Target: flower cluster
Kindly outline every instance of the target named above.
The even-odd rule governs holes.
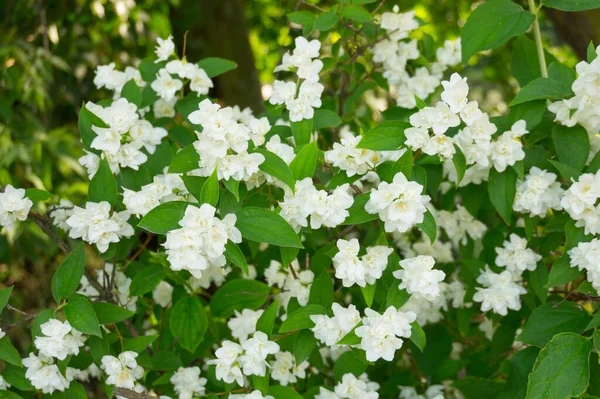
[[[587,275],[588,280],[596,290],[600,290],[600,263],[598,254],[600,254],[600,239],[595,238],[590,242],[581,242],[575,247],[568,251],[570,258],[570,263],[571,267],[578,267],[579,270],[585,270]]]
[[[82,333],[73,328],[68,321],[62,322],[56,319],[51,319],[40,326],[41,332],[43,336],[35,337],[34,344],[38,350],[40,356],[49,357],[54,357],[60,360],[65,360],[70,355],[77,355],[84,344],[85,338]]]
[[[248,309],[243,309],[243,312],[235,311],[235,317],[230,318],[227,324],[231,331],[232,336],[240,342],[245,342],[251,334],[252,335],[256,330],[256,325],[258,320],[263,313],[263,310],[258,310],[256,311]]]
[[[432,301],[436,299],[440,294],[441,287],[439,283],[443,281],[445,277],[445,273],[440,270],[433,270],[435,262],[432,256],[420,256],[400,261],[401,270],[394,271],[393,276],[401,280],[400,289],[404,289],[415,297],[421,297],[427,300]]]
[[[281,207],[280,215],[294,227],[298,232],[301,227],[305,227],[309,226],[308,219],[310,216],[310,229],[317,229],[323,226],[332,228],[341,224],[349,215],[348,209],[353,203],[353,197],[348,193],[349,185],[345,184],[336,188],[330,195],[324,190],[317,190],[314,185],[311,178],[306,178],[296,182],[295,193],[288,188],[285,193],[283,201],[279,203]]]
[[[320,387],[319,392],[315,397],[315,399],[378,399],[379,395],[377,391],[380,387],[377,383],[369,381],[367,374],[363,373],[357,378],[354,374],[348,373],[343,375],[340,382],[334,387],[334,392],[330,391],[323,387]]]
[[[295,39],[295,48],[293,52],[284,54],[281,65],[275,67],[275,72],[284,71],[288,71],[295,72],[298,78],[298,84],[293,81],[286,81],[276,80],[273,85],[273,91],[269,100],[271,104],[277,105],[284,104],[289,113],[290,121],[297,122],[306,119],[312,119],[314,115],[314,108],[319,108],[321,105],[321,95],[324,89],[323,85],[319,83],[319,73],[323,67],[323,62],[318,59],[321,43],[317,40],[313,40],[309,42],[303,37],[299,37]]]
[[[413,312],[404,312],[396,310],[393,306],[389,306],[382,315],[369,308],[365,309],[365,316],[362,320],[362,325],[355,330],[356,335],[361,338],[361,342],[360,346],[366,353],[366,357],[368,361],[375,361],[381,358],[387,361],[392,361],[396,351],[402,347],[403,341],[401,338],[410,338],[411,334],[411,328],[410,324],[416,320],[416,314]]]
[[[26,190],[14,188],[12,185],[8,185],[4,188],[4,192],[0,192],[0,227],[3,226],[10,229],[17,220],[22,221],[26,220],[33,203],[30,199],[26,198]]]
[[[69,236],[74,239],[79,238],[88,243],[95,244],[100,252],[106,252],[111,243],[118,243],[122,237],[131,237],[134,233],[134,229],[128,222],[130,215],[128,211],[114,212],[111,213],[111,205],[106,200],[98,203],[91,202],[87,202],[84,209],[74,205],[71,215],[65,222],[69,229]]]
[[[118,387],[132,389],[136,386],[136,382],[142,378],[144,374],[144,370],[136,361],[138,354],[132,351],[124,351],[117,357],[109,355],[102,356],[101,368],[107,375],[106,384]]]
[[[334,316],[330,317],[326,315],[311,315],[310,318],[316,325],[310,329],[314,334],[315,338],[325,345],[330,346],[336,345],[338,341],[351,331],[361,320],[360,314],[354,305],[349,305],[346,309],[337,303],[332,303],[332,309]]]
[[[487,230],[487,226],[483,223],[475,218],[471,214],[465,207],[458,205],[455,212],[451,212],[443,210],[436,212],[436,220],[446,233],[451,241],[456,245],[461,244],[465,245],[467,242],[469,237],[474,240],[478,240],[481,239]]]
[[[202,176],[210,176],[216,169],[218,179],[244,181],[249,180],[258,170],[259,165],[263,163],[265,159],[261,153],[248,153],[250,139],[256,146],[264,144],[264,136],[270,129],[270,124],[266,118],[256,119],[250,115],[241,117],[230,107],[223,107],[206,99],[199,103],[199,109],[191,113],[188,117],[189,121],[202,127],[202,131],[197,133],[198,140],[193,144],[200,157],[199,169],[193,173]]]
[[[363,288],[368,284],[374,284],[381,276],[387,265],[387,260],[393,251],[392,249],[386,246],[377,246],[367,248],[367,253],[359,258],[358,254],[360,249],[360,245],[358,239],[352,239],[348,241],[343,239],[339,239],[336,244],[339,250],[333,259],[333,265],[336,272],[334,277],[341,279],[344,287],[349,287],[356,284]]]
[[[579,176],[578,180],[573,183],[565,192],[560,204],[568,213],[572,219],[576,220],[576,226],[585,228],[585,234],[600,234],[600,207],[596,205],[600,196],[600,171],[595,174],[586,173]]]
[[[296,298],[300,305],[304,306],[308,303],[311,285],[314,279],[314,273],[310,270],[304,270],[300,271],[300,265],[296,258],[290,265],[286,266],[275,260],[271,260],[269,267],[265,270],[264,274],[267,281],[268,285],[277,287],[283,290],[279,295],[280,303],[282,306],[286,306],[291,298]]]
[[[145,215],[151,210],[162,203],[173,201],[184,200],[188,199],[189,193],[182,179],[178,174],[168,173],[165,170],[165,173],[155,176],[152,183],[142,186],[140,191],[135,191],[125,188],[123,191],[123,203],[129,212],[133,215],[140,217]]]
[[[384,222],[385,231],[390,232],[397,231],[402,233],[407,231],[414,226],[423,222],[425,213],[428,209],[424,206],[429,203],[430,199],[429,195],[420,195],[423,191],[423,186],[416,182],[408,180],[405,175],[401,173],[397,173],[393,178],[393,183],[381,182],[377,188],[372,190],[368,201],[365,205],[365,210],[371,214],[378,214],[380,219]]]
[[[557,176],[553,173],[540,169],[534,166],[529,171],[525,178],[517,183],[517,189],[513,206],[513,210],[517,212],[528,213],[533,216],[545,217],[550,209],[558,210],[562,210],[561,201],[564,191],[556,180]]]
[[[504,241],[502,248],[495,248],[497,255],[495,262],[497,266],[505,267],[510,272],[511,272],[515,280],[520,280],[522,273],[526,270],[532,271],[536,269],[538,261],[542,259],[541,255],[537,254],[531,249],[527,248],[527,240],[515,234],[511,234],[508,241]]]
[[[135,311],[137,308],[137,297],[130,297],[130,287],[132,280],[125,275],[122,271],[117,268],[116,271],[114,265],[110,263],[105,263],[103,269],[97,272],[96,280],[100,286],[103,286],[106,281],[112,281],[113,290],[112,294],[114,294],[118,301],[119,305],[126,307],[128,310]],[[77,292],[91,298],[97,298],[101,295],[96,288],[92,284],[85,275],[81,277],[80,286]]]
[[[207,378],[200,378],[201,371],[199,367],[179,367],[177,371],[171,376],[170,381],[173,385],[175,391],[178,395],[179,399],[191,399],[195,396],[200,396],[205,394],[205,386],[207,382]]]
[[[229,240],[235,243],[241,242],[241,234],[235,226],[236,218],[235,214],[228,214],[222,220],[215,216],[216,209],[208,204],[203,204],[199,207],[189,205],[186,209],[183,218],[179,221],[180,229],[168,231],[166,242],[164,244],[170,265],[172,270],[188,270],[195,278],[200,278],[204,270],[212,266],[221,267],[225,266],[226,261],[224,256],[225,246]]]
[[[55,391],[63,391],[69,387],[69,382],[60,371],[57,364],[54,364],[54,360],[53,357],[41,355],[37,356],[31,352],[28,357],[23,359],[22,362],[26,369],[25,376],[34,388],[40,390],[44,393],[52,393]]]
[[[524,287],[513,281],[513,276],[511,272],[507,270],[500,273],[494,273],[487,265],[485,271],[482,271],[480,275],[477,279],[478,283],[484,286],[484,288],[478,287],[472,299],[477,302],[481,302],[481,309],[483,312],[490,310],[505,317],[509,309],[519,311],[521,307],[520,295],[527,293]]]
[[[223,341],[221,347],[215,351],[216,358],[207,362],[216,366],[216,378],[227,383],[237,382],[238,385],[244,386],[244,376],[265,376],[268,364],[266,360],[268,356],[279,352],[279,344],[268,340],[268,336],[262,332],[255,332],[251,338],[243,342],[241,345],[228,340]]]
[[[306,378],[306,370],[309,366],[308,361],[304,361],[299,364],[297,364],[293,354],[289,352],[278,352],[274,354],[275,361],[270,364],[271,373],[271,377],[283,386],[298,382],[298,378],[302,379]]]

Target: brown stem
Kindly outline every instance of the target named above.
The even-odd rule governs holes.
[[[130,389],[117,387],[116,389],[115,387],[114,394],[117,396],[121,396],[128,399],[156,399],[157,397],[149,394],[148,392],[141,392],[139,393],[135,391]]]

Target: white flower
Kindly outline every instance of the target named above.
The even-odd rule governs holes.
[[[570,267],[578,267],[579,270],[585,270],[587,275],[588,280],[596,290],[600,289],[600,240],[596,238],[589,242],[581,242],[575,247],[568,251],[570,258]]]
[[[68,321],[62,322],[56,319],[51,319],[40,326],[43,336],[36,337],[34,343],[39,352],[40,356],[51,357],[55,357],[59,360],[64,360],[70,355],[78,355],[80,347],[84,346],[85,337],[78,331],[71,327]]]
[[[156,118],[171,117],[175,116],[175,111],[174,106],[177,101],[177,97],[173,97],[171,100],[167,101],[161,98],[160,98],[154,103],[153,108],[154,115]]]
[[[392,249],[384,246],[371,247],[367,249],[367,253],[359,259],[358,254],[360,247],[357,239],[352,239],[349,241],[339,239],[336,244],[340,251],[333,257],[333,264],[336,271],[335,277],[342,280],[344,286],[349,287],[355,284],[364,287],[368,284],[375,284],[377,279],[379,279],[387,265],[388,256],[394,251]]]
[[[183,84],[181,80],[172,78],[166,69],[163,68],[158,71],[156,78],[151,84],[151,87],[163,100],[168,102],[173,100],[177,91],[178,91],[182,88]]]
[[[287,82],[276,80],[273,85],[273,91],[269,101],[272,104],[283,104],[293,100],[296,92],[296,84],[292,81]]]
[[[12,386],[7,382],[6,382],[2,376],[1,375],[0,378],[0,391],[5,390],[6,390]]]
[[[26,220],[33,203],[31,200],[25,197],[26,191],[23,189],[18,189],[9,184],[5,187],[4,192],[0,192],[0,227],[4,226],[10,229],[17,220],[22,221]]]
[[[504,241],[502,248],[495,248],[497,255],[495,262],[497,266],[503,266],[515,276],[519,279],[522,273],[526,270],[532,271],[536,269],[538,261],[542,259],[541,255],[537,254],[532,250],[527,247],[527,240],[515,234],[511,234],[508,241]]]
[[[432,256],[417,256],[417,257],[400,261],[401,270],[398,270],[393,273],[394,276],[402,281],[398,288],[402,289],[406,289],[406,291],[414,296],[420,296],[428,300],[432,301],[440,295],[440,287],[439,283],[444,280],[446,274],[442,271],[433,269],[435,262]]]
[[[41,390],[42,392],[47,394],[57,391],[63,391],[68,388],[70,384],[61,373],[57,365],[53,363],[52,357],[48,357],[41,355],[39,357],[30,352],[29,357],[23,359],[22,362],[26,369],[25,376],[31,383],[35,389]]]
[[[501,172],[505,170],[507,166],[511,166],[525,158],[525,154],[522,148],[522,144],[520,140],[521,136],[528,133],[526,129],[525,121],[521,120],[514,123],[511,129],[500,136],[497,141],[492,144],[491,153],[490,157],[494,165],[495,169]]]
[[[320,342],[328,346],[334,345],[357,325],[361,321],[360,314],[354,305],[349,305],[346,309],[337,303],[332,303],[332,309],[334,316],[330,317],[326,315],[311,315],[310,319],[316,324],[311,330]]]
[[[550,209],[562,210],[561,201],[564,191],[556,180],[557,176],[553,173],[542,170],[534,166],[530,170],[525,179],[518,182],[513,209],[518,212],[527,212],[532,216],[545,217]]]
[[[153,294],[153,300],[159,305],[165,309],[171,301],[172,297],[173,290],[174,288],[169,283],[165,281],[161,281],[156,287],[153,291],[152,296]]]
[[[205,392],[205,386],[207,382],[207,378],[200,378],[201,371],[199,367],[187,367],[189,368],[179,367],[177,371],[172,376],[170,380],[176,393],[177,393],[180,399],[191,399],[195,396],[202,396]]]
[[[233,337],[238,339],[241,343],[247,340],[248,336],[256,332],[256,324],[258,320],[263,313],[263,310],[259,310],[255,311],[248,309],[243,309],[241,313],[236,310],[235,313],[235,317],[232,317],[227,323],[227,324],[231,331]]]
[[[239,344],[226,340],[222,342],[222,343],[220,348],[216,350],[215,355],[217,359],[210,360],[206,363],[216,365],[216,378],[227,383],[237,382],[239,386],[244,386],[244,376],[239,364],[239,356],[245,351]]]
[[[215,86],[212,81],[208,76],[204,70],[193,64],[195,67],[192,76],[189,78],[191,79],[190,84],[190,90],[191,90],[201,95],[205,95],[208,94],[209,90]]]
[[[157,44],[155,52],[156,52],[157,60],[155,60],[155,63],[165,61],[174,53],[175,49],[175,45],[170,34],[167,39],[157,38]]]
[[[484,286],[484,288],[476,287],[477,292],[473,295],[473,300],[477,302],[482,302],[481,310],[485,312],[490,310],[505,317],[509,309],[518,311],[521,308],[520,295],[525,294],[526,290],[520,285],[514,282],[511,272],[507,270],[499,274],[492,272],[487,265],[486,268],[477,279],[478,283]]]
[[[462,78],[457,72],[451,75],[450,81],[442,81],[442,86],[445,88],[441,95],[441,99],[449,106],[451,112],[458,113],[468,104],[468,97],[469,87],[466,82],[467,78]]]
[[[124,388],[133,389],[136,385],[136,381],[143,377],[144,371],[137,363],[136,359],[138,355],[136,352],[126,351],[119,354],[118,358],[110,355],[102,356],[101,367],[108,376],[106,380],[106,384]]]

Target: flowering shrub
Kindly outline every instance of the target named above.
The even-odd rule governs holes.
[[[87,203],[74,204],[42,190],[3,187],[0,193],[0,223],[7,232],[30,219],[55,241],[66,256],[50,282],[55,303],[37,315],[24,313],[22,323],[30,323],[33,345],[22,355],[0,329],[1,397],[32,398],[39,392],[61,398],[86,398],[86,387],[103,384],[107,397],[142,398],[228,397],[233,399],[498,398],[556,399],[600,396],[599,332],[600,248],[600,154],[600,50],[590,46],[589,59],[578,64],[575,72],[556,61],[546,62],[533,0],[529,12],[510,0],[489,0],[476,8],[462,29],[461,38],[435,44],[413,12],[378,12],[382,3],[345,0],[325,11],[316,5],[288,14],[291,23],[304,31],[283,56],[264,113],[257,115],[209,97],[214,77],[236,68],[236,64],[216,57],[193,62],[177,55],[172,37],[157,40],[156,55],[120,72],[113,64],[98,67],[93,83],[107,91],[107,100],[84,104],[79,114],[79,128],[85,153],[80,160],[90,177]],[[535,43],[522,36],[530,58],[518,71],[520,87],[506,115],[491,115],[469,96],[470,87],[461,67],[479,52],[497,48],[532,27]],[[600,1],[543,0],[545,6],[574,11],[600,7]],[[0,310],[19,311],[8,304],[12,287],[0,289]],[[377,113],[366,92],[385,101],[385,112]]]

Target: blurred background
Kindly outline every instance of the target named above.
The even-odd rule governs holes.
[[[95,89],[92,80],[97,66],[114,62],[121,71],[128,65],[136,66],[140,59],[152,55],[156,38],[173,35],[180,55],[186,33],[186,56],[192,61],[211,56],[230,59],[238,63],[238,68],[217,78],[212,95],[228,105],[248,106],[260,113],[265,90],[274,79],[273,70],[283,53],[302,31],[287,23],[286,14],[295,10],[310,9],[303,1],[287,0],[0,0],[0,185],[12,184],[19,187],[34,187],[50,191],[60,197],[82,202],[87,191],[87,176],[77,160],[83,153],[77,128],[77,115],[83,101],[98,101],[111,94]],[[34,223],[22,224],[11,234],[0,234],[0,286],[17,285],[11,304],[34,313],[51,301],[49,280],[63,256]],[[589,41],[600,44],[600,12],[566,13],[547,9],[541,22],[546,49],[558,60],[572,67],[585,56]],[[501,113],[506,110],[505,98],[510,99],[518,84],[511,76],[511,65],[516,58],[527,57],[516,49],[514,40],[494,53],[484,53],[462,72],[467,75],[475,98],[490,112]],[[457,37],[469,13],[479,3],[468,0],[388,0],[383,3],[380,12],[391,10],[396,3],[403,10],[416,9],[418,16],[428,24],[423,29],[439,43],[445,39]],[[335,0],[311,1],[327,9]],[[379,2],[367,5],[371,11]],[[13,317],[4,313],[5,321]]]

